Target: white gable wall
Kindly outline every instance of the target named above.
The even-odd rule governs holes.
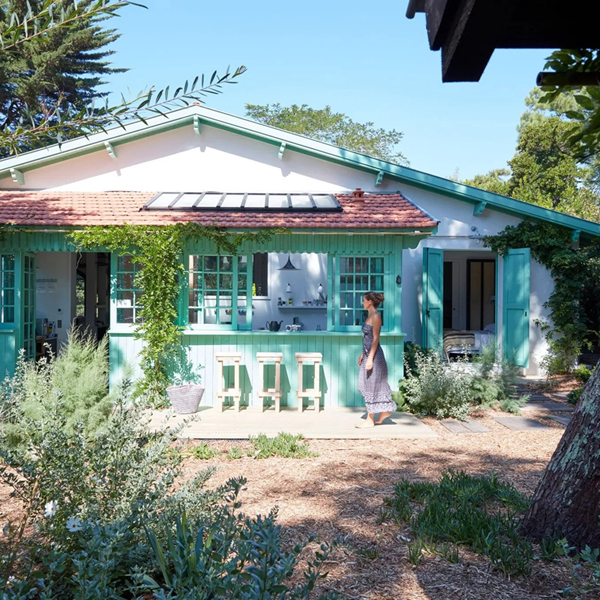
[[[437,235],[424,241],[417,249],[405,251],[403,266],[403,328],[409,340],[421,342],[422,248],[426,246],[454,250],[484,251],[481,241],[472,238],[471,226],[476,226],[480,235],[496,234],[509,225],[517,225],[521,219],[487,209],[482,216],[473,216],[473,205],[384,178],[382,185],[375,188],[375,175],[289,150],[279,159],[279,146],[256,140],[202,124],[200,135],[196,134],[191,125],[114,146],[118,159],[111,158],[105,149],[29,171],[25,170],[25,186],[20,186],[7,178],[0,180],[0,189],[49,189],[71,191],[192,191],[267,192],[344,192],[358,187],[371,192],[392,192],[398,190],[440,222]],[[547,318],[548,312],[543,306],[552,290],[553,282],[547,270],[532,260],[531,268],[530,359],[529,373],[538,374],[540,361],[546,351],[546,346],[535,320]],[[503,263],[500,258],[497,296],[498,308],[497,328],[501,332]]]
[[[279,146],[256,140],[204,125],[200,135],[196,135],[191,125],[149,137],[114,146],[118,159],[111,158],[105,149],[30,171],[25,171],[25,186],[20,186],[8,178],[0,180],[0,189],[50,189],[76,191],[176,191],[279,192],[343,192],[359,187],[381,191],[398,191],[398,183],[385,179],[380,187],[375,188],[375,174],[366,173],[286,149],[282,159],[278,158]]]

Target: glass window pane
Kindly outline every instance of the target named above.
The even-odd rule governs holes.
[[[369,291],[368,286],[369,288],[369,277],[367,276],[357,276],[355,280],[355,289],[358,290],[362,291],[363,293]]]
[[[190,275],[189,280],[189,285],[190,289],[198,290],[201,289],[202,278],[201,277],[198,273],[194,273]]]
[[[204,310],[204,323],[207,324],[217,324],[216,311],[216,309],[212,308],[208,308]]]
[[[200,318],[201,312],[202,311],[196,310],[189,310],[188,317],[189,323],[192,324],[200,324],[201,322]]]
[[[14,308],[12,307],[6,307],[4,310],[4,317],[3,322],[5,322],[9,323],[14,322]]]
[[[239,257],[238,258],[238,272],[247,272],[248,268],[248,257],[246,256],[241,256]]]
[[[383,276],[379,275],[377,276],[371,276],[370,281],[371,281],[370,290],[371,291],[375,291],[382,292],[383,290]]]
[[[342,257],[341,260],[341,273],[353,273],[354,271],[354,259],[352,258]]]
[[[247,284],[247,276],[245,275],[240,275],[238,278],[238,295],[241,296],[246,296],[247,292],[246,290]]]
[[[230,256],[220,256],[219,259],[219,270],[222,272],[232,272],[233,268],[233,264],[232,257]]]
[[[194,291],[190,291],[189,294],[189,306],[192,307],[198,307],[198,308],[202,306],[202,297],[201,293]]]
[[[368,271],[368,259],[366,258],[356,258],[355,263],[355,272],[358,273],[367,273]]]
[[[133,266],[130,255],[126,255],[124,256],[119,256],[117,260],[117,271],[133,271]]]
[[[189,258],[189,267],[190,271],[198,271],[200,268],[200,257],[197,255],[190,255]]]
[[[134,296],[134,291],[117,291],[117,306],[125,307],[129,306],[133,306]]]
[[[217,271],[217,257],[215,256],[205,256],[204,259],[204,271],[210,271],[214,272]]]
[[[217,288],[217,274],[215,273],[204,274],[204,289],[209,290],[216,290]]]
[[[133,309],[129,308],[124,309],[122,308],[117,308],[117,323],[133,323]]]
[[[371,261],[371,273],[383,273],[383,260],[382,256],[377,258],[372,258]]]
[[[8,254],[6,255],[2,255],[2,259],[1,268],[4,270],[10,270],[14,271],[15,267],[15,256],[12,254]]]
[[[117,289],[133,289],[134,285],[134,277],[133,273],[119,273],[117,276]]]
[[[4,290],[2,296],[2,304],[10,306],[14,305],[14,290]]]
[[[229,274],[224,274],[226,275],[219,275],[220,281],[219,289],[224,290],[232,290],[233,288],[233,276]]]

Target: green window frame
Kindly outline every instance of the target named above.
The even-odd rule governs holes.
[[[338,331],[353,331],[360,330],[366,317],[366,312],[362,306],[362,299],[365,293],[370,291],[384,293],[385,286],[386,266],[387,256],[341,256],[336,259],[339,266],[337,270],[338,305],[335,316],[335,326]],[[382,304],[379,309],[384,324],[383,328],[385,331],[385,311]]]
[[[248,308],[248,299],[252,297],[252,256],[241,256],[206,254],[189,254],[186,258],[186,279],[187,287],[184,291],[186,325],[193,329],[251,329],[252,315]]]
[[[141,307],[140,301],[142,296],[142,290],[137,286],[136,281],[141,269],[139,265],[133,263],[131,255],[116,256],[115,289],[116,324],[137,324],[141,322],[141,318],[139,314]]]
[[[16,276],[16,258],[15,254],[2,254],[0,257],[0,323],[15,323],[15,314],[16,290],[15,286]]]
[[[26,254],[23,257],[23,344],[26,358],[31,359],[35,358],[35,345],[36,309],[35,305],[36,299],[36,279],[35,256]]]

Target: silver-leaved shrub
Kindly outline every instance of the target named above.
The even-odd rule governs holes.
[[[412,376],[407,367],[407,377],[403,384],[404,399],[412,412],[418,415],[434,415],[440,418],[450,417],[464,420],[468,416],[472,400],[471,389],[472,375],[465,371],[462,363],[448,363],[436,352],[425,353],[417,351],[414,358],[418,375]]]

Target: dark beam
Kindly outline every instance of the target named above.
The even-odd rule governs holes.
[[[511,17],[518,0],[463,0],[448,31],[446,39],[442,47],[442,78],[444,82],[463,81],[478,81],[482,74],[495,48],[498,34]]]

